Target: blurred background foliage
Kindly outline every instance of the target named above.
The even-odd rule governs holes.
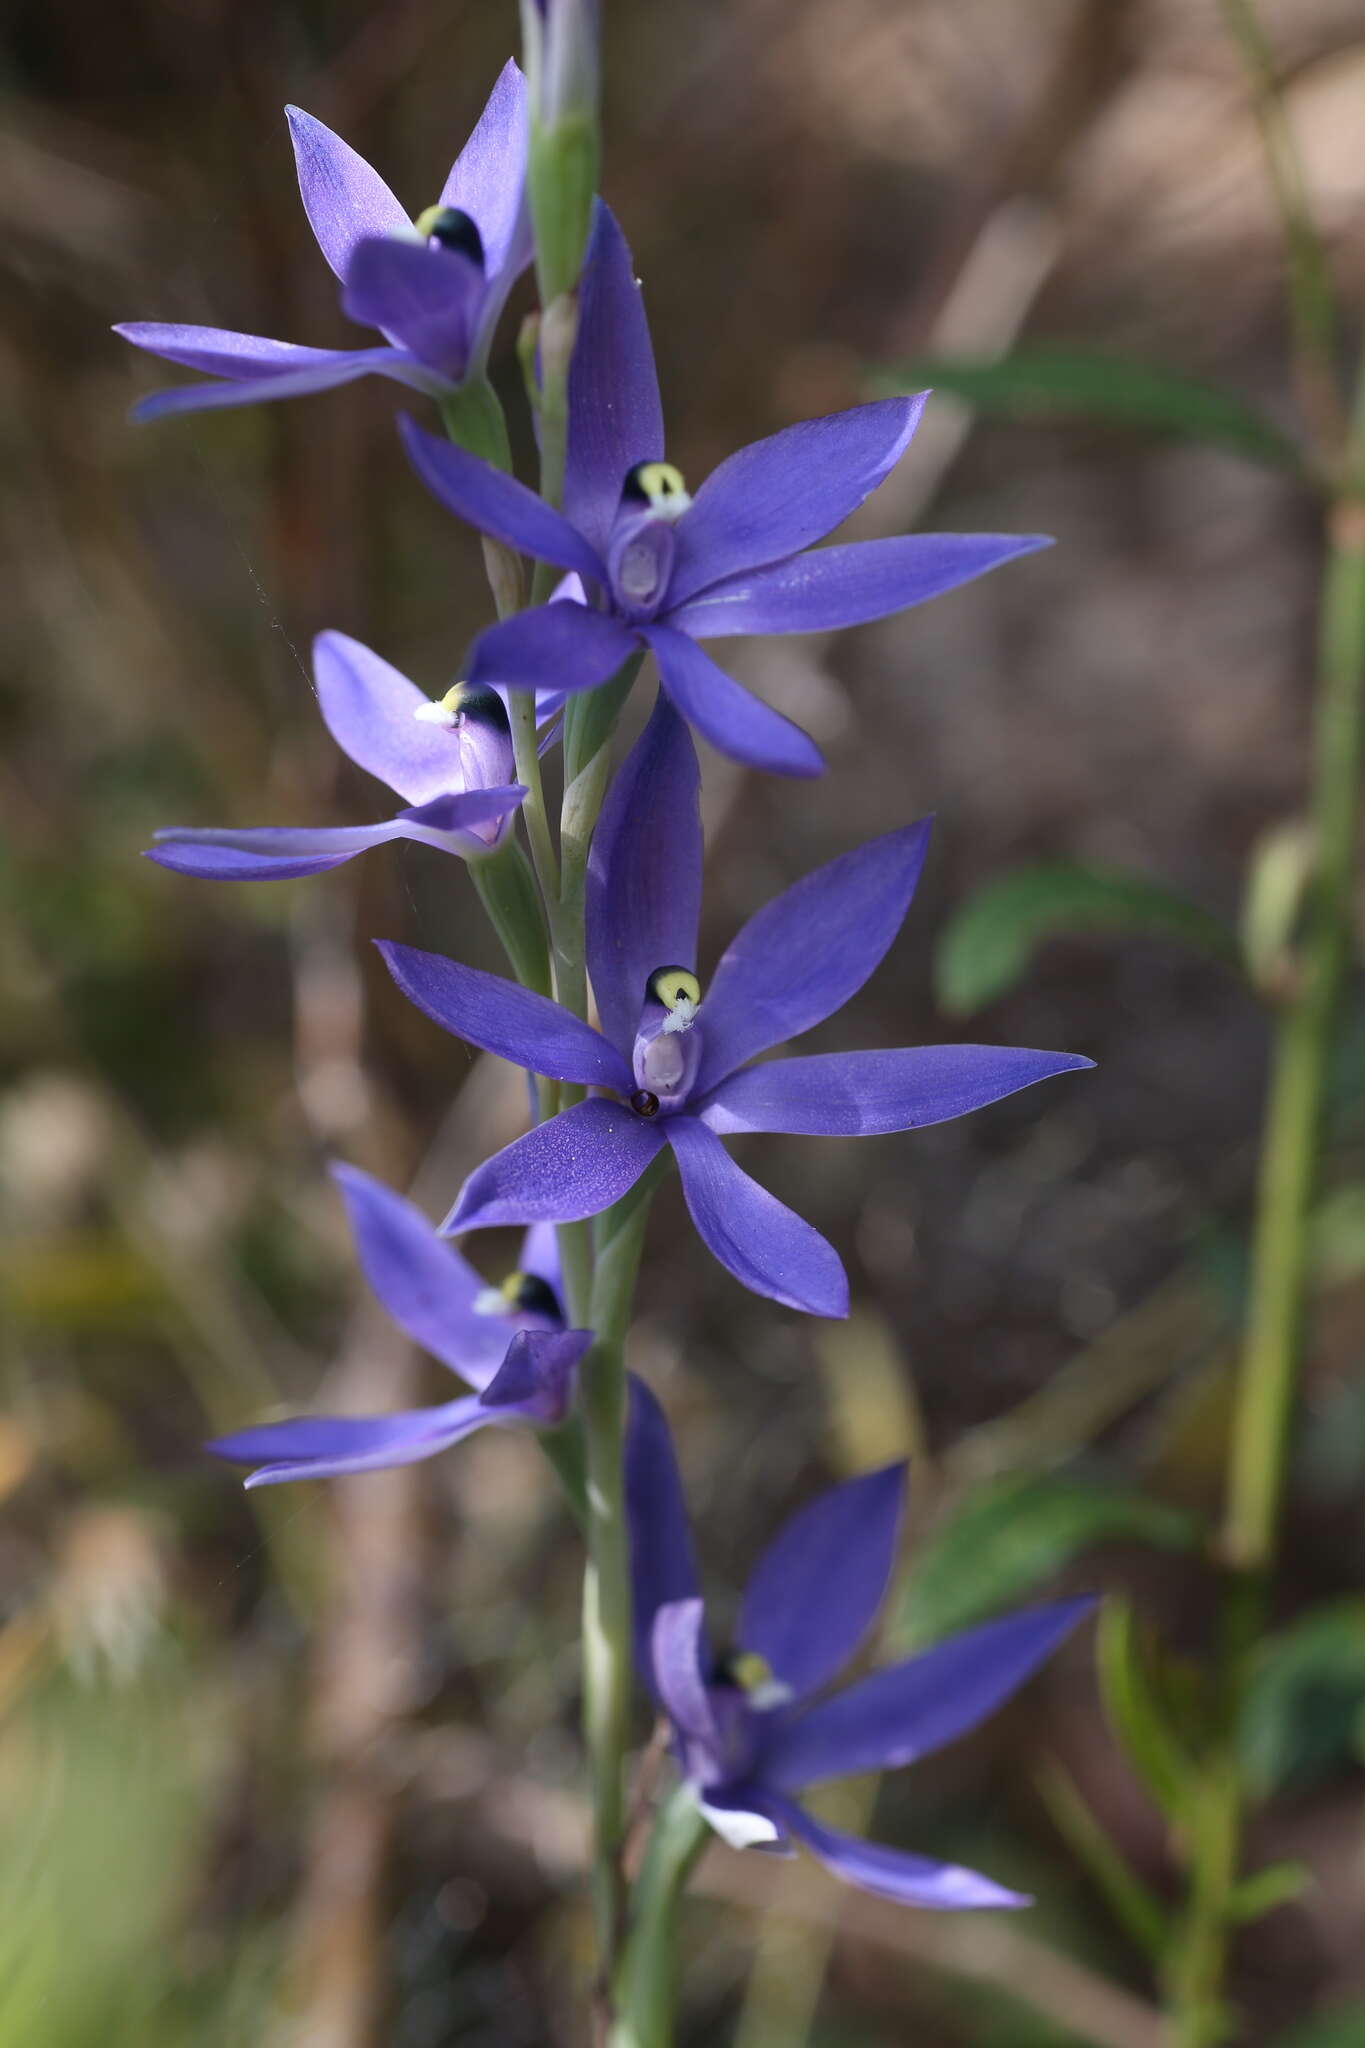
[[[689,474],[788,420],[924,381],[943,394],[858,532],[930,526],[1050,531],[1058,547],[927,610],[832,640],[746,646],[742,673],[825,744],[832,772],[800,793],[706,762],[711,858],[703,961],[770,892],[863,836],[936,809],[937,844],[908,931],[840,1031],[867,1046],[966,1033],[1093,1054],[1096,1075],[909,1139],[801,1147],[760,1139],[745,1160],[838,1244],[856,1284],[849,1325],[814,1327],[739,1292],[704,1256],[666,1192],[652,1228],[635,1355],[676,1414],[713,1572],[733,1584],[780,1512],[828,1476],[910,1451],[917,1499],[888,1653],[1061,1586],[1109,1590],[1098,1687],[1079,1644],[1000,1722],[932,1766],[842,1796],[886,1837],[977,1861],[1042,1902],[1010,1923],[911,1916],[761,1859],[713,1858],[689,1923],[689,2042],[1158,2047],[1155,1988],[1174,1869],[1162,1803],[1173,1773],[1143,1689],[1193,1728],[1216,1588],[1205,1545],[1219,1495],[1267,1032],[1250,980],[1270,986],[1294,895],[1318,538],[1288,391],[1282,256],[1245,80],[1212,0],[701,0],[686,8],[608,2],[607,191],[635,245],[661,357],[673,456]],[[346,333],[298,205],[280,106],[295,99],[348,136],[417,210],[431,198],[516,33],[511,1],[14,0],[0,76],[0,374],[7,629],[0,678],[0,1365],[0,2048],[301,2042],[309,2048],[468,2048],[574,2041],[568,1991],[583,1963],[575,1653],[577,1560],[533,1449],[478,1439],[435,1468],[250,1499],[198,1450],[205,1434],[315,1399],[360,1407],[412,1399],[428,1373],[359,1298],[323,1161],[338,1152],[417,1190],[433,1211],[521,1113],[519,1083],[403,1006],[364,943],[385,934],[494,964],[462,869],[406,846],[299,887],[195,888],[136,860],[158,824],[361,819],[383,799],[334,753],[311,704],[306,648],[323,625],[357,634],[438,693],[487,611],[478,549],[414,484],[379,387],[131,431],[126,408],[160,373],[108,335],[115,318],[196,320],[333,345]],[[1244,1767],[1269,1796],[1232,1986],[1238,2039],[1298,2048],[1365,2043],[1365,1378],[1365,1016],[1357,989],[1333,1095],[1306,1397],[1277,1608],[1241,1729]],[[1340,292],[1357,328],[1365,289],[1365,20],[1358,0],[1267,0],[1264,12]]]

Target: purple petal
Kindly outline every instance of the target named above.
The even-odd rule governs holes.
[[[465,212],[478,226],[490,282],[506,271],[501,297],[531,256],[529,219],[524,200],[527,125],[525,81],[514,60],[507,61],[477,123],[453,165],[440,196],[439,204]]]
[[[737,1166],[711,1131],[691,1116],[673,1116],[663,1124],[678,1161],[688,1207],[698,1231],[718,1260],[747,1288],[802,1312],[840,1318],[848,1314],[848,1281],[836,1252],[816,1230],[756,1183]]]
[[[823,538],[851,514],[886,477],[914,435],[928,393],[882,400],[789,427],[730,456],[704,481],[676,529],[676,556],[668,591],[671,611],[711,584],[783,560]]]
[[[385,237],[364,239],[357,244],[350,261],[341,301],[348,317],[381,330],[438,373],[457,383],[466,373],[486,287],[482,269],[464,253],[410,240]]]
[[[792,1802],[768,1796],[761,1808],[776,1824],[804,1843],[837,1879],[899,1903],[931,1910],[1016,1909],[1030,1904],[1030,1900],[965,1867],[949,1865],[863,1841],[827,1827]]]
[[[316,393],[343,385],[369,374],[383,375],[427,394],[439,388],[441,380],[403,350],[384,345],[357,351],[299,351],[316,360],[294,368],[257,375],[236,372],[233,381],[189,385],[156,392],[138,401],[132,409],[132,417],[140,422],[197,411],[233,408]]]
[[[569,601],[554,601],[512,616],[488,628],[472,645],[464,670],[471,683],[529,688],[541,686],[548,678],[560,699],[608,680],[639,647],[635,633],[614,619]]]
[[[558,1297],[562,1298],[563,1283],[557,1231],[551,1223],[539,1223],[532,1226],[525,1232],[518,1258],[518,1271],[543,1279]]]
[[[385,825],[368,827],[235,831],[168,827],[153,847],[144,850],[144,857],[172,872],[194,878],[216,881],[276,881],[310,877],[342,865],[357,853],[394,836]]]
[[[695,969],[703,858],[697,757],[688,730],[662,693],[647,726],[611,784],[591,843],[586,890],[586,939],[588,968],[605,1034],[626,1052],[632,1046],[651,974],[663,965]]]
[[[736,1635],[741,1648],[764,1658],[777,1679],[799,1699],[821,1688],[852,1657],[876,1617],[887,1589],[894,1564],[905,1494],[906,1466],[902,1461],[834,1487],[789,1519],[767,1549],[749,1579]]]
[[[1082,1598],[1014,1615],[960,1634],[907,1661],[876,1672],[824,1702],[788,1719],[784,1714],[771,1718],[760,1767],[765,1780],[787,1791],[835,1777],[900,1767],[955,1741],[995,1711],[1051,1653],[1095,1603]]]
[[[475,1394],[441,1406],[372,1417],[300,1418],[254,1428],[210,1442],[206,1447],[216,1457],[260,1466],[245,1481],[247,1488],[302,1479],[322,1479],[410,1464],[432,1457],[493,1420]]]
[[[627,244],[610,209],[597,201],[579,295],[579,319],[568,384],[568,428],[564,502],[567,516],[602,556],[628,471],[641,462],[663,458],[664,430],[655,364],[642,297]]]
[[[406,417],[398,423],[408,454],[424,483],[448,508],[477,529],[517,551],[577,572],[600,583],[605,573],[593,549],[567,521],[515,479],[451,443],[434,438]]]
[[[950,1045],[844,1054],[838,1053],[766,1062],[731,1075],[697,1112],[716,1133],[767,1132],[813,1135],[863,1136],[918,1128],[961,1116],[1052,1075],[1094,1065],[1082,1056],[986,1046]]]
[[[235,331],[175,323],[139,322],[115,324],[113,331],[133,345],[163,359],[214,376],[236,380],[256,380],[273,375],[348,363],[359,356],[372,357],[377,350],[349,351],[315,348]]]
[[[445,1030],[534,1073],[562,1080],[629,1091],[634,1085],[629,1065],[602,1035],[559,1004],[503,978],[415,948],[379,940],[378,948],[401,992]]]
[[[1048,537],[977,534],[961,535],[932,533],[889,538],[807,551],[783,563],[714,584],[673,615],[676,626],[700,639],[746,634],[830,631],[880,619],[953,589],[1012,559],[1051,545]]]
[[[332,736],[351,760],[416,806],[459,789],[462,781],[459,747],[449,732],[418,719],[416,714],[430,703],[426,696],[393,666],[357,640],[337,631],[324,631],[313,642],[313,672],[319,707]]]
[[[665,1143],[664,1128],[602,1098],[592,1098],[554,1116],[489,1159],[468,1177],[442,1229],[447,1234],[502,1224],[575,1221],[597,1214],[629,1191]]]
[[[743,763],[768,772],[805,777],[820,775],[825,767],[818,747],[799,727],[763,703],[718,667],[688,635],[667,625],[653,624],[640,629],[656,655],[662,682],[682,716],[718,750]]]
[[[506,1317],[478,1313],[474,1305],[485,1284],[478,1273],[413,1204],[356,1167],[334,1164],[331,1173],[344,1200],[360,1264],[375,1295],[402,1331],[477,1389],[485,1387],[507,1355],[510,1332]]]
[[[695,1600],[698,1590],[698,1577],[680,1473],[665,1415],[652,1391],[635,1374],[629,1377],[628,1416],[624,1458],[625,1499],[630,1541],[635,1661],[642,1680],[655,1691],[651,1649],[656,1614],[668,1604]]]
[[[324,872],[377,845],[396,840],[415,841],[464,858],[486,854],[490,843],[486,827],[516,810],[526,793],[519,785],[442,797],[386,821],[368,826],[308,828],[170,828],[157,834],[157,844],[145,856],[173,871],[205,880],[285,880]]]
[[[655,1690],[675,1728],[713,1751],[719,1748],[719,1735],[706,1684],[705,1623],[703,1603],[700,1598],[687,1598],[663,1605],[655,1613],[651,1634],[649,1664]]]
[[[752,917],[723,955],[706,993],[703,1010],[704,1048],[695,1093],[698,1097],[755,1055],[806,1031],[838,1010],[865,982],[883,958],[907,913],[927,850],[931,822],[925,820],[873,840],[802,878]]]
[[[483,1406],[490,1411],[488,1419],[501,1425],[526,1424],[537,1427],[557,1427],[566,1417],[572,1402],[579,1363],[593,1340],[592,1332],[579,1330],[550,1332],[522,1330],[513,1335],[504,1362],[480,1396]]]
[[[377,171],[322,123],[296,107],[287,107],[302,200],[314,233],[327,262],[343,282],[354,247],[364,237],[411,233],[410,219]]]

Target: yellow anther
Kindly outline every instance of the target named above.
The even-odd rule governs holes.
[[[626,478],[625,496],[647,504],[656,517],[665,521],[675,521],[690,507],[691,501],[682,472],[671,464],[662,460],[637,464]]]
[[[751,1652],[740,1652],[729,1658],[727,1667],[729,1674],[740,1688],[747,1693],[759,1693],[774,1683],[774,1675],[770,1665],[761,1655]]]
[[[672,464],[660,461],[642,464],[636,472],[642,491],[651,502],[662,499],[669,499],[687,495],[685,481],[680,471]]]
[[[648,992],[670,1012],[676,1012],[685,1005],[694,1013],[702,999],[701,984],[695,975],[688,970],[677,966],[668,966],[656,970],[649,979]]]

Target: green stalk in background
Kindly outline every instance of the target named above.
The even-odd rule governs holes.
[[[1319,616],[1308,819],[1311,863],[1305,882],[1300,938],[1289,963],[1274,1036],[1254,1222],[1249,1304],[1234,1406],[1221,1551],[1232,1575],[1221,1632],[1219,1681],[1224,1732],[1203,1764],[1183,1834],[1192,1887],[1168,1967],[1173,2037],[1179,2048],[1211,2048],[1230,2032],[1224,1994],[1247,1797],[1236,1755],[1236,1721],[1248,1659],[1263,1628],[1276,1557],[1304,1336],[1309,1270],[1311,1212],[1317,1185],[1326,1084],[1352,945],[1353,901],[1365,744],[1365,363],[1360,373],[1353,419],[1346,420],[1332,352],[1336,321],[1329,275],[1267,42],[1252,0],[1224,0],[1224,14],[1247,66],[1285,240],[1296,387],[1333,488]]]
[[[1314,1193],[1326,1078],[1352,939],[1354,878],[1358,844],[1365,674],[1365,500],[1344,495],[1329,514],[1329,548],[1320,607],[1318,688],[1314,718],[1314,768],[1309,808],[1313,860],[1292,989],[1276,1029],[1254,1238],[1251,1299],[1236,1407],[1224,1539],[1226,1557],[1237,1572],[1262,1579],[1273,1565],[1301,1340],[1309,1254],[1310,1209]],[[1365,376],[1351,455],[1358,464],[1365,441]]]

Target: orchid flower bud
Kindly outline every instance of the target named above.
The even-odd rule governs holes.
[[[542,300],[547,305],[576,286],[586,244],[600,160],[599,111],[599,0],[522,0],[521,10],[530,125],[527,184],[535,233],[537,271]]]

